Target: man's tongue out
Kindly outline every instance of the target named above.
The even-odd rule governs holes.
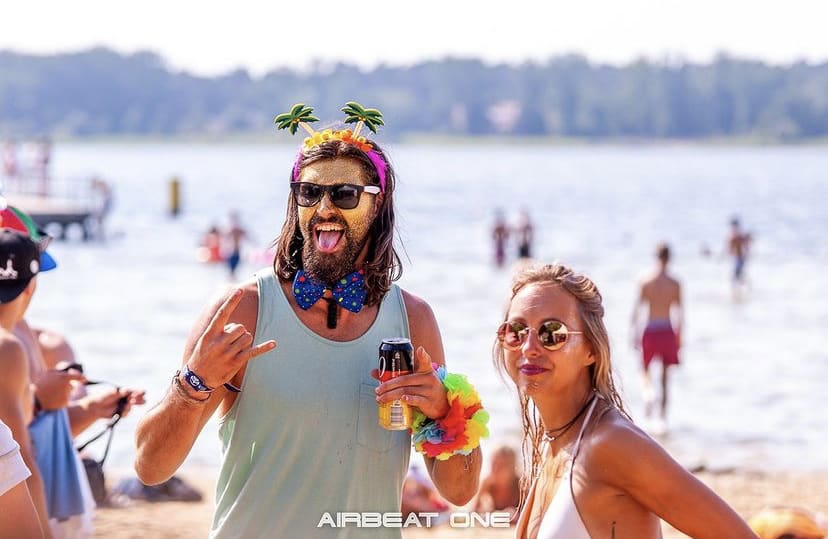
[[[323,231],[318,231],[317,239],[318,247],[321,252],[332,252],[336,247],[343,233],[341,230]]]

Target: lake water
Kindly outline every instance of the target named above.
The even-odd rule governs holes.
[[[640,359],[630,345],[629,322],[639,276],[652,266],[654,243],[666,239],[674,249],[674,271],[684,285],[686,324],[681,367],[673,373],[668,449],[687,466],[805,469],[828,469],[824,382],[828,377],[828,279],[824,268],[828,267],[828,154],[823,147],[784,147],[588,146],[584,147],[392,145],[388,148],[399,177],[398,212],[406,268],[401,285],[430,302],[441,327],[449,366],[470,376],[492,413],[490,446],[518,442],[520,427],[515,398],[494,372],[489,353],[507,292],[510,272],[493,268],[490,230],[495,208],[503,208],[512,222],[523,206],[530,211],[536,227],[536,257],[545,261],[560,260],[592,276],[604,294],[615,367],[624,398],[635,419],[642,418]],[[43,276],[28,317],[32,323],[65,332],[90,376],[147,389],[149,404],[159,401],[180,361],[186,334],[204,303],[227,282],[224,267],[198,264],[193,254],[201,236],[212,222],[223,223],[230,209],[238,209],[254,240],[247,251],[262,250],[275,236],[284,217],[288,175],[296,150],[293,146],[246,144],[60,144],[54,151],[54,176],[81,180],[96,172],[112,182],[117,200],[107,227],[115,237],[106,243],[56,242],[50,249],[61,267]],[[733,302],[729,288],[730,262],[721,254],[730,216],[737,213],[756,240],[747,271],[752,288],[743,302]],[[133,451],[132,429],[144,410],[139,409],[118,426],[110,462],[117,467],[130,467]],[[220,456],[214,421],[199,439],[186,465],[216,465]],[[168,183],[173,174],[181,179],[183,212],[176,220],[168,216]],[[238,274],[248,276],[264,263],[245,260]],[[713,251],[713,257],[701,256],[703,246]]]

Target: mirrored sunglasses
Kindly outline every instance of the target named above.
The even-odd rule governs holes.
[[[558,320],[549,320],[544,322],[536,329],[530,327],[522,322],[512,321],[505,321],[499,328],[497,334],[499,340],[502,346],[507,349],[513,351],[517,350],[525,343],[530,331],[537,331],[539,340],[542,346],[548,350],[553,351],[561,349],[569,339],[569,335],[580,334],[584,332],[569,330],[565,324]]]

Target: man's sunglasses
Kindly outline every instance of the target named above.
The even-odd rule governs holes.
[[[545,349],[552,351],[561,349],[569,339],[569,336],[575,334],[584,334],[580,331],[570,331],[563,322],[556,320],[548,320],[540,325],[537,329],[538,337],[541,344]],[[499,340],[502,346],[508,350],[515,351],[519,349],[526,341],[530,332],[534,329],[521,322],[513,321],[506,321],[499,328],[497,334]]]
[[[323,185],[307,182],[295,182],[290,185],[298,206],[311,207],[319,203],[325,193],[329,194],[331,202],[337,207],[341,209],[354,209],[359,203],[362,192],[366,192],[372,194],[378,194],[382,191],[379,186],[348,184]]]

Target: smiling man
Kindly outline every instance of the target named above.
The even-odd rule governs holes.
[[[324,516],[337,513],[398,515],[411,446],[410,432],[380,428],[377,405],[399,399],[415,409],[414,440],[441,495],[461,506],[476,493],[480,470],[479,439],[486,424],[477,431],[473,419],[484,413],[473,389],[461,396],[445,382],[444,362],[440,332],[429,304],[392,284],[401,274],[400,260],[393,247],[395,174],[380,146],[346,130],[308,138],[290,172],[291,192],[273,266],[208,304],[189,337],[182,363],[164,400],[143,419],[137,430],[136,471],[145,483],[161,483],[181,465],[208,418],[220,408],[223,460],[218,481],[217,504],[211,537],[400,537],[400,527],[363,528],[333,525]],[[413,373],[377,385],[378,347],[384,338],[410,338],[415,348]],[[293,107],[303,121],[312,121],[307,109]]]

